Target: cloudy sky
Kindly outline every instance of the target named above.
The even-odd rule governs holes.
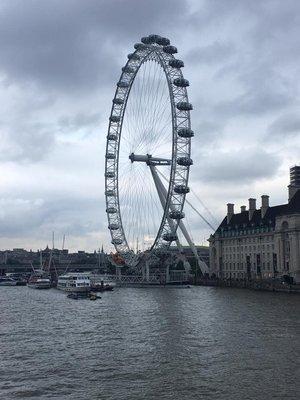
[[[141,36],[155,33],[168,37],[179,50],[178,57],[185,61],[184,75],[190,82],[189,98],[193,104],[192,123],[196,134],[193,140],[193,166],[191,176],[191,186],[202,203],[192,194],[188,199],[214,225],[225,215],[227,202],[234,202],[237,210],[250,197],[256,197],[260,203],[260,194],[269,194],[272,206],[286,201],[290,165],[300,164],[300,99],[299,95],[300,57],[300,2],[296,0],[193,0],[151,0],[0,0],[0,249],[19,247],[36,249],[51,243],[52,231],[55,231],[57,248],[61,246],[62,235],[66,233],[66,246],[73,250],[79,249],[94,250],[103,244],[106,250],[111,250],[104,205],[104,148],[111,102],[119,75],[127,55]],[[202,243],[211,231],[193,211],[187,208],[188,224],[195,242]]]

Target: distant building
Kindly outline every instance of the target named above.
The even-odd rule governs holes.
[[[256,199],[249,198],[249,209],[246,211],[246,206],[242,206],[240,213],[234,213],[234,204],[227,204],[227,215],[210,239],[210,272],[222,278],[246,278],[250,279],[274,277],[287,275],[293,278],[296,283],[300,282],[300,166],[294,166],[290,170],[289,200],[287,204],[269,207],[269,195],[261,195],[261,208],[256,209]]]
[[[98,270],[107,268],[109,265],[107,255],[104,251],[90,253],[83,251],[79,251],[75,253],[71,253],[66,249],[61,250],[59,249],[51,249],[47,246],[45,249],[36,251],[28,251],[24,249],[18,249],[0,251],[0,275],[6,272],[31,272],[33,268],[40,268],[41,263],[45,269],[51,262],[51,265],[59,274],[67,270]]]

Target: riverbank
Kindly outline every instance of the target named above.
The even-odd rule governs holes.
[[[254,280],[232,279],[199,279],[194,285],[205,286],[227,287],[230,288],[241,288],[253,290],[257,290],[277,292],[292,293],[300,294],[300,284],[291,284],[275,281]]]

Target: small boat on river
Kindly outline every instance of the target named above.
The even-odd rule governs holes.
[[[0,286],[16,286],[17,284],[17,282],[13,279],[9,277],[5,276],[0,276]]]
[[[51,281],[49,277],[42,271],[40,272],[36,270],[30,277],[27,284],[28,287],[36,289],[50,289],[51,287]]]
[[[67,296],[68,298],[76,300],[81,299],[88,299],[93,301],[99,299],[101,299],[102,298],[95,293],[91,292],[71,292],[67,294]]]
[[[11,279],[16,282],[16,286],[26,286],[27,284],[27,280],[23,274],[17,273],[6,273],[5,276]]]
[[[43,264],[42,256],[42,252],[40,250],[40,267],[39,269],[35,269],[33,265],[34,264],[31,264],[33,272],[32,273],[27,283],[28,288],[41,289],[50,289],[52,285],[51,282],[51,278],[49,273],[49,269],[46,269],[46,263]],[[52,252],[51,254],[50,252],[50,256],[49,267],[51,264]]]
[[[57,289],[63,290],[67,292],[72,292],[77,293],[81,292],[85,293],[90,291],[91,289],[90,276],[86,273],[81,273],[71,272],[66,274],[58,276]]]

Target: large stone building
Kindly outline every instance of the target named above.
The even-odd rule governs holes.
[[[239,213],[234,213],[234,204],[227,204],[227,215],[214,234],[210,238],[210,271],[221,278],[245,278],[252,279],[277,277],[285,275],[292,277],[295,282],[300,283],[300,165],[290,168],[289,200],[287,204],[269,207],[269,195],[261,195],[261,207],[256,209],[256,199],[250,198],[248,211],[243,205]]]

